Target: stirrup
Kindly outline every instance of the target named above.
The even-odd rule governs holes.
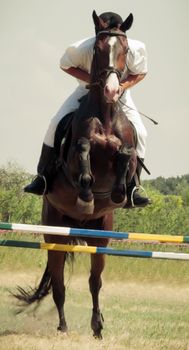
[[[42,194],[43,195],[45,195],[47,190],[47,181],[45,176],[40,174],[36,175],[34,179],[35,181],[35,178],[40,177],[43,179],[45,186],[44,190]]]
[[[134,192],[137,190],[141,189],[144,193],[146,197],[147,198],[148,198],[147,193],[143,186],[139,184],[139,186],[136,186],[136,184],[132,190],[131,195],[131,204],[133,208],[135,207],[134,200]]]

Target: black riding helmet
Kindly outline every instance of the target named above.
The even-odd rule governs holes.
[[[107,23],[109,29],[110,28],[114,28],[120,26],[123,22],[122,18],[121,17],[121,16],[113,12],[105,12],[103,13],[99,16],[103,21]]]
[[[99,18],[97,15],[95,11],[93,11],[93,18],[95,25],[95,29],[96,35],[101,29],[100,30],[99,19],[100,19],[104,22],[106,29],[120,28],[123,32],[125,32],[131,28],[133,21],[133,17],[132,13],[127,17],[125,21],[124,22],[122,18],[119,14],[112,12],[105,12],[99,15]]]
[[[107,29],[118,28],[123,22],[123,21],[120,15],[117,14],[113,12],[105,12],[101,14],[100,13],[99,18],[102,19],[107,25]],[[95,29],[96,35],[98,31],[98,30],[96,27]]]

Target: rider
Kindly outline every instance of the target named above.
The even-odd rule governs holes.
[[[86,85],[90,82],[90,71],[93,54],[93,49],[95,41],[95,37],[91,37],[77,42],[69,46],[63,55],[60,61],[60,68],[65,72],[76,78],[79,84],[75,91],[68,97],[52,120],[46,133],[37,170],[38,174],[32,182],[24,188],[25,192],[41,195],[48,192],[48,189],[52,180],[54,166],[56,157],[54,149],[54,143],[55,133],[60,120],[68,114],[79,108],[79,99],[87,93]],[[125,76],[120,83],[122,93],[120,107],[128,118],[135,126],[137,134],[137,153],[141,160],[144,160],[147,133],[140,116],[132,100],[130,93],[130,89],[145,77],[147,73],[147,60],[145,46],[142,42],[130,39],[128,39],[128,43],[129,49],[127,53],[127,61],[125,69]],[[117,14],[112,12],[105,12],[98,17],[108,25],[106,29],[119,28],[123,21],[121,17]],[[144,206],[150,203],[149,199],[140,195],[137,188],[133,194],[133,202],[135,206]],[[131,194],[136,186],[135,176],[127,188],[128,202],[131,206]],[[137,165],[137,173],[139,181],[142,168],[141,164]],[[132,23],[133,17],[130,15]]]

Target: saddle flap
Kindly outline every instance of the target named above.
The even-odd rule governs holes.
[[[60,121],[58,125],[56,130],[55,137],[54,148],[56,153],[59,158],[60,154],[60,151],[62,151],[64,160],[67,158],[67,155],[69,147],[71,141],[72,131],[71,129],[74,112],[72,112],[63,117]],[[63,148],[62,150],[62,146],[63,144]]]

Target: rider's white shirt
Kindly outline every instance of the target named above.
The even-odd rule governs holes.
[[[76,67],[80,68],[89,73],[90,73],[92,60],[93,56],[93,50],[95,42],[95,37],[87,38],[79,41],[70,45],[65,52],[61,58],[60,63],[60,67],[63,69],[68,69],[72,67]],[[134,75],[147,73],[147,55],[146,51],[145,44],[138,40],[128,39],[128,43],[129,49],[127,56],[125,71],[123,76],[123,80],[130,74]],[[78,83],[85,87],[86,83],[78,79]]]
[[[64,69],[68,69],[71,67],[78,67],[90,73],[93,54],[93,50],[95,41],[95,37],[91,38],[88,38],[77,42],[69,46],[60,60],[60,67]],[[78,79],[78,86],[75,90],[64,102],[56,114],[52,119],[45,136],[44,143],[54,148],[54,139],[57,126],[61,119],[67,114],[75,110],[79,107],[79,99],[84,95],[88,93],[88,91],[85,87],[86,83]],[[127,117],[134,125],[136,129],[138,138],[137,149],[137,153],[143,159],[145,155],[146,139],[146,129],[136,108],[132,100],[129,89],[127,89],[122,96],[121,99],[124,105],[120,103],[120,107]],[[123,79],[127,77],[130,74],[134,75],[147,73],[147,58],[145,46],[142,42],[136,40],[128,39],[129,50],[127,54],[127,60]]]

